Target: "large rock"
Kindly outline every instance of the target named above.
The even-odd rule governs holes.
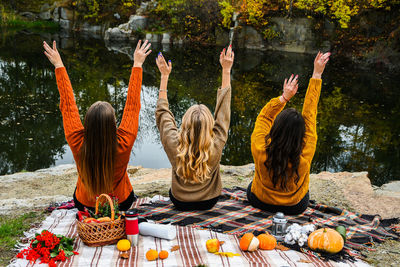
[[[116,27],[114,28],[110,28],[106,30],[104,37],[105,40],[116,40],[120,41],[121,40],[129,40],[129,38],[131,34],[131,30],[126,30]]]
[[[134,31],[139,30],[145,29],[147,25],[148,20],[147,17],[138,15],[131,15],[129,19],[129,29]]]
[[[26,18],[30,20],[34,20],[38,18],[39,17],[35,14],[31,12],[23,12],[19,14],[21,16]]]
[[[375,192],[377,195],[384,196],[400,198],[400,181],[394,181],[383,185],[375,190]]]
[[[145,39],[149,41],[149,42],[153,42],[157,43],[161,41],[162,37],[162,35],[160,34],[151,33],[147,33],[145,37]]]
[[[238,28],[235,34],[237,43],[240,48],[259,49],[263,49],[264,47],[264,42],[263,38],[259,32],[257,32],[257,30],[250,26],[242,26],[239,30]]]
[[[74,12],[71,10],[64,7],[61,7],[59,10],[61,19],[68,20],[72,20],[70,21],[74,20]]]
[[[169,44],[171,41],[171,37],[169,33],[163,33],[162,38],[162,39],[161,43],[165,44]]]
[[[43,20],[47,20],[51,19],[51,14],[50,10],[47,11],[39,13],[39,18]]]
[[[60,19],[58,22],[61,28],[64,29],[68,30],[72,28],[72,22],[69,20]]]

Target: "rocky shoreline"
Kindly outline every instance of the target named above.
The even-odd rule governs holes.
[[[318,202],[339,207],[366,214],[379,215],[384,218],[400,217],[400,181],[394,181],[379,187],[372,186],[366,172],[351,173],[347,172],[334,173],[326,172],[310,175],[310,194],[312,199]],[[53,202],[60,202],[72,199],[77,177],[77,172],[74,163],[30,172],[24,172],[0,176],[0,214],[20,214],[32,210],[42,209],[48,206]],[[170,185],[171,175],[171,169],[152,169],[128,166],[128,174],[136,194],[141,197],[159,194],[167,196]],[[254,163],[242,166],[221,166],[223,187],[231,188],[236,186],[246,187],[252,179],[254,171]]]

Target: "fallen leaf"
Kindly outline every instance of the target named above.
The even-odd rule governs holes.
[[[128,259],[129,258],[129,254],[127,253],[123,253],[119,256],[124,259]]]
[[[304,263],[312,263],[312,261],[303,259],[301,259],[297,262]]]
[[[286,247],[280,243],[274,248],[282,251],[287,251],[291,249],[287,247]]]
[[[218,255],[224,256],[228,257],[239,256],[241,255],[236,253],[230,252],[216,252],[213,254]]]
[[[171,247],[171,252],[176,251],[180,249],[180,246],[178,245],[174,245],[176,246]]]
[[[224,241],[219,241],[219,244],[222,245],[226,242]]]

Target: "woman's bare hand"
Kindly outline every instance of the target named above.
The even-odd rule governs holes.
[[[314,70],[312,78],[321,79],[322,74],[331,54],[330,52],[324,54],[320,52],[318,52],[314,62]]]
[[[44,53],[52,64],[53,64],[55,68],[64,67],[61,57],[57,49],[56,45],[56,41],[53,41],[53,48],[51,48],[44,40],[43,45],[44,49],[45,49]]]
[[[224,71],[230,72],[231,69],[234,61],[234,53],[232,50],[232,46],[230,45],[227,50],[224,48],[220,55],[220,63]]]
[[[137,46],[134,53],[134,67],[142,67],[143,64],[146,58],[152,51],[153,50],[149,50],[151,43],[148,42],[148,40],[144,40],[146,41],[142,44],[142,42],[140,39],[137,44]]]
[[[281,102],[287,102],[297,93],[298,87],[298,75],[294,76],[294,74],[292,74],[289,79],[285,79],[283,87],[283,92],[282,96],[284,101]]]
[[[169,76],[172,70],[172,65],[171,60],[168,61],[168,65],[167,63],[161,52],[160,52],[157,57],[156,59],[156,63],[162,76]]]

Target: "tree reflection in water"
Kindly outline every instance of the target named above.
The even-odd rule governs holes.
[[[318,116],[318,144],[311,172],[330,171],[368,171],[372,182],[377,185],[400,178],[400,115],[399,92],[400,82],[394,74],[381,73],[372,69],[363,70],[342,59],[338,59],[333,56],[324,76]],[[0,174],[11,173],[23,170],[34,170],[52,166],[64,153],[65,141],[60,113],[58,109],[59,98],[53,70],[42,53],[41,43],[44,37],[49,42],[50,36],[16,34],[3,38],[0,49]],[[313,55],[251,51],[237,51],[232,77],[233,81],[232,116],[229,138],[223,153],[222,164],[240,165],[252,162],[250,147],[250,136],[258,113],[270,98],[280,95],[284,78],[295,72],[300,75],[299,94],[287,105],[301,110],[308,80],[312,73]],[[162,49],[165,57],[173,61],[173,69],[168,87],[170,107],[179,124],[184,113],[193,103],[202,103],[214,110],[216,90],[220,84],[220,68],[217,56],[221,48],[209,47],[158,47],[154,44],[153,51],[144,66],[140,121],[140,126],[133,159],[143,157],[139,149],[149,143],[155,143],[154,160],[162,161],[165,157],[160,142],[154,119],[154,112],[157,99],[159,76],[154,60],[156,53]],[[123,112],[132,61],[127,55],[132,54],[134,44],[117,47],[109,44],[107,48],[102,41],[70,39],[59,43],[66,44],[60,49],[74,89],[80,114],[84,114],[89,106],[97,100],[109,101],[115,108],[119,122]]]

